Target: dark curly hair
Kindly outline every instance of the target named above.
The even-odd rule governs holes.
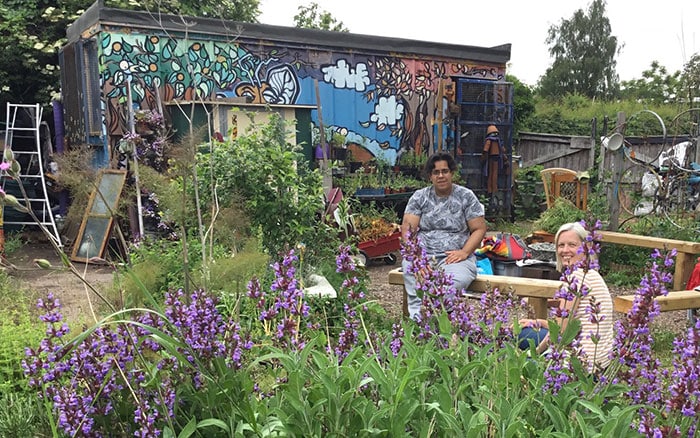
[[[457,164],[452,155],[446,152],[438,152],[429,157],[424,168],[423,172],[425,177],[429,178],[431,174],[435,167],[435,163],[439,161],[446,161],[451,172],[455,172],[457,169]]]

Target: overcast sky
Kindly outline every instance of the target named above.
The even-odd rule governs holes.
[[[533,86],[551,63],[545,42],[548,28],[570,18],[577,9],[587,10],[591,1],[575,0],[561,0],[441,1],[422,2],[407,0],[315,0],[322,10],[328,11],[354,33],[487,47],[510,43],[512,47],[508,73]],[[607,0],[606,12],[611,24],[612,33],[624,47],[617,59],[617,70],[622,81],[641,77],[642,71],[647,70],[653,60],[657,60],[671,72],[682,69],[683,65],[692,55],[700,50],[700,0],[666,0],[660,1],[638,0]],[[314,0],[261,0],[260,23],[288,26],[294,26],[293,18],[301,4],[307,6]]]

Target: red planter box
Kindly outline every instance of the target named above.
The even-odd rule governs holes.
[[[397,231],[390,235],[377,240],[363,242],[359,243],[358,248],[370,258],[380,257],[393,252],[400,250],[400,242],[401,232]]]

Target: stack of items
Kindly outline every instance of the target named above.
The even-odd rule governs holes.
[[[492,236],[489,236],[483,239],[481,247],[475,251],[475,255],[479,258],[487,258],[491,262],[493,269],[493,274],[497,275],[514,276],[520,276],[520,267],[519,263],[530,258],[531,256],[529,249],[519,236],[511,233],[498,233]]]
[[[556,248],[554,243],[544,242],[538,242],[527,245],[532,254],[532,258],[518,262],[521,269],[522,277],[557,280],[560,278],[560,274],[556,269]]]

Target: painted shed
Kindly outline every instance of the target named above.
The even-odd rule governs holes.
[[[319,112],[326,131],[344,134],[347,143],[372,156],[394,163],[404,151],[430,152],[440,150],[451,151],[462,166],[462,175],[468,186],[480,194],[486,193],[480,156],[488,125],[497,125],[510,159],[512,148],[512,86],[505,81],[506,64],[510,58],[510,43],[490,48],[229,21],[210,18],[184,17],[108,8],[96,2],[67,29],[68,43],[60,52],[65,126],[67,145],[89,144],[95,147],[97,165],[107,166],[127,127],[126,104],[129,93],[135,108],[167,111],[180,104],[196,102],[216,108],[222,116],[214,129],[225,135],[235,121],[228,116],[230,107],[238,106],[283,112],[297,121],[297,142],[305,144],[306,157],[313,159],[312,148],[318,134]],[[501,202],[510,205],[510,174],[500,176]]]

